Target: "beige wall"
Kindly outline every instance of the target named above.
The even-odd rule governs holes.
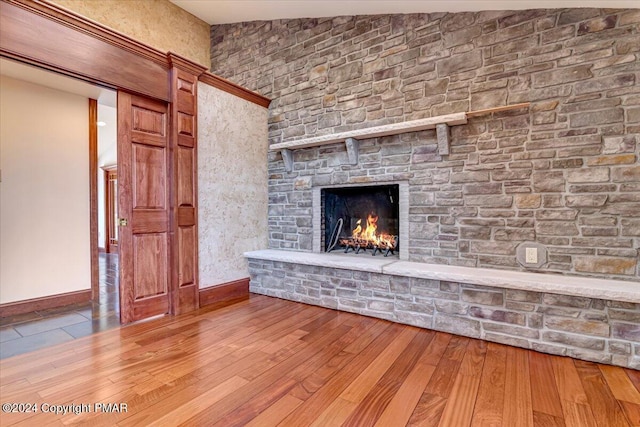
[[[88,98],[1,76],[0,81],[0,165],[2,176],[0,188],[0,303],[4,303],[74,291],[90,289],[89,183],[88,138]]]
[[[127,35],[141,42],[164,52],[172,52],[185,57],[206,67],[210,68],[210,26],[205,22],[166,0],[51,0],[52,2],[75,12],[110,28]]]
[[[198,185],[199,275],[200,287],[203,288],[249,277],[247,265],[243,252],[267,248],[267,109],[202,83],[198,83]]]

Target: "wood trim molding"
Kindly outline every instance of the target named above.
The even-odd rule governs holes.
[[[78,291],[30,299],[8,303],[0,304],[0,317],[6,317],[42,310],[60,307],[72,304],[81,303],[91,301],[91,289]]]
[[[117,164],[100,168],[103,170],[104,196],[103,204],[104,224],[105,239],[104,241],[106,253],[118,253],[117,246],[117,238],[115,246],[112,243],[112,237],[116,234],[115,230],[117,226],[116,221],[117,212],[115,208],[117,204],[111,199],[116,197],[112,187],[110,175],[114,173],[116,174],[116,185],[117,183]]]
[[[205,70],[178,56],[170,54],[169,59],[172,65],[171,72],[171,126],[169,147],[171,159],[170,163],[173,177],[170,206],[170,220],[171,228],[175,232],[170,236],[172,250],[171,255],[172,274],[171,281],[172,314],[179,314],[197,309],[199,300],[198,283],[198,252],[197,243],[198,239],[197,216],[198,199],[197,194],[197,102],[198,76]]]
[[[59,23],[75,30],[89,35],[94,38],[99,39],[117,47],[121,48],[164,66],[167,66],[166,55],[158,50],[116,31],[56,4],[43,2],[42,0],[1,0],[14,5]]]
[[[201,308],[207,305],[223,302],[235,299],[249,297],[249,283],[250,279],[247,276],[247,278],[212,286],[205,288],[201,288],[199,291],[200,306]]]
[[[199,76],[199,81],[248,101],[254,103],[263,107],[268,108],[270,104],[271,100],[257,93],[236,84],[228,80],[210,73],[206,72]]]
[[[98,116],[98,103],[96,99],[88,99],[89,141],[89,175],[90,213],[90,258],[92,298],[97,299],[99,295],[99,291],[98,240],[99,231],[98,226],[98,134],[97,126]]]
[[[165,53],[60,6],[40,0],[0,0],[0,7],[3,23],[0,27],[0,55],[7,57],[95,83],[146,95],[166,101],[170,99],[169,86],[158,87],[160,78],[159,71],[164,69],[168,75],[170,68],[175,67],[200,77],[200,80],[226,92],[267,108],[271,100],[265,97],[206,71],[206,67],[170,52]],[[92,57],[98,66],[94,69],[86,68],[88,58],[78,58],[84,62],[78,65],[71,62],[72,58],[62,58],[59,51],[66,49],[72,49],[77,45],[83,48],[89,47],[81,40],[58,39],[51,33],[51,28],[46,28],[37,22],[19,22],[21,17],[16,17],[15,7],[80,33],[78,37],[88,37],[96,43],[102,42],[120,50],[120,55],[117,51],[102,52],[104,45],[91,47]],[[34,40],[24,40],[24,34],[16,34],[17,37],[11,37],[16,28],[34,28],[39,27],[41,32]],[[107,66],[117,59],[123,60],[131,69],[128,74],[119,67],[109,70]],[[51,46],[38,46],[38,38],[53,38]],[[155,86],[150,82],[144,82],[150,79],[156,82]],[[168,84],[168,79],[162,79],[164,84]],[[18,22],[11,20],[17,18]]]
[[[127,49],[111,40],[106,40],[96,33],[84,30],[76,25],[68,25],[50,5],[30,0],[1,0],[0,5],[0,54],[6,57],[114,89],[120,89],[167,101],[169,97],[168,67],[166,56],[163,63],[152,60],[146,55]],[[40,6],[39,10],[25,6]],[[122,38],[123,43],[127,43],[131,40]]]
[[[168,64],[170,68],[174,67],[193,75],[198,76],[207,71],[206,67],[200,65],[188,59],[174,53],[168,51],[167,56]]]

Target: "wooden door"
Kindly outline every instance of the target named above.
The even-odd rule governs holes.
[[[118,229],[117,225],[119,215],[117,207],[117,168],[114,166],[108,168],[104,168],[105,206],[105,210],[104,213],[106,233],[106,253],[118,253]]]
[[[118,91],[118,189],[120,276],[120,303],[121,323],[127,323],[169,312],[170,257],[169,194],[170,185],[169,162],[168,105],[162,102]]]

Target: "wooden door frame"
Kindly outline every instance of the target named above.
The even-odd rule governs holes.
[[[108,166],[102,167],[104,178],[105,187],[104,192],[104,205],[105,227],[105,253],[114,253],[111,248],[110,240],[113,235],[112,227],[116,227],[115,221],[111,226],[110,224],[109,217],[113,212],[113,207],[112,196],[109,184],[110,180],[109,176],[113,173],[116,172],[116,181],[117,179],[117,165]]]
[[[0,0],[0,56],[13,59],[116,90],[121,90],[170,103],[170,148],[172,152],[170,170],[171,213],[169,223],[171,230],[170,265],[171,313],[181,313],[198,307],[197,248],[197,200],[190,206],[182,207],[178,205],[178,186],[176,175],[179,147],[191,148],[195,157],[197,137],[196,115],[197,85],[199,81],[264,107],[269,107],[269,99],[210,73],[204,67],[178,55],[157,50],[58,6],[38,0]],[[91,227],[92,240],[91,267],[92,280],[97,281],[97,146],[90,151],[91,177],[90,210],[95,222]],[[196,236],[195,251],[191,260],[181,260],[179,256],[179,227],[191,227]],[[196,273],[191,283],[182,283],[180,270],[191,267]],[[191,123],[190,130],[183,127],[184,123]],[[90,124],[90,140],[93,131]],[[187,265],[178,265],[184,261]]]
[[[99,292],[98,239],[98,182],[97,178],[98,164],[98,132],[97,128],[98,114],[98,103],[96,99],[88,99],[89,112],[88,116],[89,124],[89,155],[90,215],[90,258],[91,294],[92,300],[97,300],[99,296]]]

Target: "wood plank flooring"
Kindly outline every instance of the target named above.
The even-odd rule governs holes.
[[[521,349],[253,294],[250,298],[221,306],[210,306],[190,314],[156,319],[104,332],[53,347],[0,361],[0,403],[23,403],[34,405],[38,412],[0,413],[1,426],[66,425],[70,424],[134,426],[142,425],[271,426],[571,426],[640,426],[640,372]],[[127,404],[116,408],[96,407],[95,403]]]

